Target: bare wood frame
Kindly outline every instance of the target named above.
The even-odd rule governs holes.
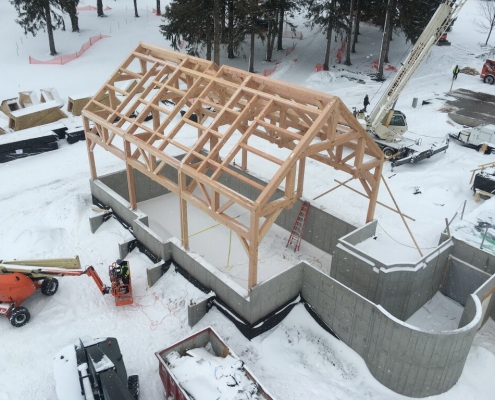
[[[366,222],[373,220],[384,159],[381,151],[339,98],[253,74],[228,66],[219,67],[212,62],[141,42],[116,70],[82,111],[92,180],[97,178],[94,150],[97,144],[125,162],[131,207],[137,208],[133,170],[138,170],[180,197],[181,241],[188,248],[187,203],[192,204],[237,234],[249,258],[248,289],[257,284],[258,246],[284,207],[289,210],[303,193],[305,162],[308,157],[347,174],[360,181],[369,199]],[[267,174],[273,173],[267,184],[261,184],[242,171],[261,159],[267,166]],[[225,173],[249,186],[254,195],[249,198],[223,184],[221,178]],[[242,221],[234,216],[231,209],[234,204],[249,212],[249,219]],[[166,165],[177,171],[177,181],[169,179],[160,173]],[[123,90],[121,82],[136,80],[131,89]],[[278,187],[283,187],[283,196],[275,196]]]

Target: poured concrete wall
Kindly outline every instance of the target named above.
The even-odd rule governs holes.
[[[468,297],[484,284],[491,276],[477,268],[458,259],[456,257],[450,256],[446,270],[441,292],[445,295],[465,307]]]
[[[330,326],[340,338],[363,358],[374,377],[383,384],[394,391],[410,397],[423,397],[442,393],[448,390],[455,384],[461,373],[471,346],[479,321],[481,306],[479,302],[475,303],[468,326],[448,333],[432,333],[422,331],[395,318],[380,306],[376,305],[335,280],[308,265],[304,270],[302,294],[326,324]]]
[[[454,247],[452,253],[453,256],[474,266],[491,275],[495,274],[495,255],[492,254],[472,245],[462,241],[454,237],[450,238],[454,242]],[[441,234],[440,243],[449,240],[448,236],[444,234]]]
[[[304,262],[254,287],[247,298],[247,292],[197,255],[182,248],[176,238],[165,242],[147,227],[146,216],[139,212],[130,210],[128,202],[101,183],[91,182],[92,194],[114,210],[132,226],[135,237],[164,260],[172,258],[205,286],[209,288],[243,318],[251,323],[256,322],[292,299],[300,292],[322,319],[340,338],[363,358],[374,377],[383,384],[398,393],[414,397],[423,397],[442,393],[450,389],[457,381],[462,371],[477,328],[480,324],[482,315],[482,305],[477,294],[468,300],[460,329],[449,332],[439,333],[424,332],[397,319],[383,307],[358,294],[338,281],[322,273]],[[418,268],[431,269],[452,244],[446,242],[440,249],[424,258]],[[391,284],[394,269],[383,267],[384,284]],[[364,259],[359,255],[348,252],[347,257],[356,259],[366,267],[372,262]],[[480,296],[487,296],[495,281],[491,288],[484,286]]]
[[[356,245],[361,242],[375,235],[376,223],[372,222],[340,239],[338,244],[334,250],[330,275],[338,281],[374,303],[383,306],[390,314],[399,319],[405,321],[412,315],[438,291],[442,282],[448,256],[453,246],[451,241],[445,242],[429,254],[419,258],[415,263],[386,264],[359,249]]]
[[[314,206],[310,206],[303,235],[303,240],[328,253],[337,245],[339,238],[355,230],[356,227]],[[169,191],[152,180],[147,176],[138,171],[134,170],[137,202],[145,201],[169,193]],[[99,180],[126,200],[129,201],[127,178],[125,170],[99,177]],[[219,182],[232,189],[249,199],[256,199],[259,194],[259,190],[224,172],[219,178]],[[302,200],[298,199],[290,210],[283,210],[274,223],[290,232],[292,229],[302,205]],[[175,169],[167,165],[160,173],[172,181],[177,183],[177,174]],[[265,187],[266,182],[250,175],[235,167],[229,167],[239,174],[247,176]],[[283,190],[277,189],[272,198],[279,198],[283,196]]]

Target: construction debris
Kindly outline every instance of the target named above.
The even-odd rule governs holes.
[[[460,68],[460,73],[468,74],[469,75],[477,75],[481,74],[474,68],[470,67],[465,67],[461,69]]]

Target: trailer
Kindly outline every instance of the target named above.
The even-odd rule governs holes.
[[[416,140],[416,141],[403,137],[400,142],[391,142],[375,137],[374,140],[384,153],[384,156],[392,162],[392,168],[409,163],[413,164],[439,153],[444,152],[449,148],[449,141],[448,137],[442,141],[427,145],[422,144],[421,140]]]
[[[249,369],[210,326],[162,350],[155,353],[159,361],[159,375],[165,390],[166,397],[175,400],[200,400],[224,398],[235,400],[276,400],[261,384]]]

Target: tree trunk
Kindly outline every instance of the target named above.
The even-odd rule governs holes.
[[[78,23],[78,19],[76,5],[75,3],[71,3],[67,11],[68,11],[69,16],[70,18],[72,30],[72,32],[79,32],[80,30]]]
[[[226,42],[226,27],[225,23],[226,19],[226,7],[225,0],[222,0],[220,3],[220,39],[222,44]]]
[[[252,73],[254,73],[254,59],[255,39],[255,34],[254,29],[251,33],[250,48],[250,49],[249,70],[248,71]],[[253,22],[251,23],[255,24],[255,20],[253,17]]]
[[[214,27],[213,32],[214,48],[213,61],[218,65],[220,65],[220,37],[221,33],[220,18],[220,0],[214,0],[213,19]]]
[[[282,43],[283,35],[283,30],[285,11],[285,0],[280,0],[280,3],[278,27],[279,30],[278,35],[277,50],[283,50],[283,41]]]
[[[489,31],[488,36],[486,40],[485,45],[486,46],[488,42],[491,35],[493,29],[493,25],[491,25]]]
[[[156,15],[162,15],[161,12],[161,5],[160,0],[156,0]]]
[[[138,13],[137,4],[137,0],[132,1],[134,2],[134,6],[135,16],[137,18],[139,17]]]
[[[207,27],[206,38],[206,60],[207,60],[211,61],[212,57],[212,35],[210,27]]]
[[[103,0],[97,0],[97,16],[100,17],[105,17],[105,15],[103,11]]]
[[[350,57],[351,51],[352,28],[353,24],[353,17],[355,0],[351,0],[350,10],[349,21],[349,25],[347,30],[347,34],[346,55],[346,59],[344,63],[344,64],[348,66],[352,65]]]
[[[355,48],[355,46],[358,40],[359,24],[360,20],[359,19],[359,0],[357,0],[356,7],[356,14],[354,28],[354,33],[352,43],[352,47],[351,51],[352,53],[356,53]]]
[[[228,3],[228,50],[227,48],[228,54],[228,58],[231,59],[235,58],[234,51],[234,9],[233,0],[229,0]]]
[[[386,44],[386,48],[384,62],[389,63],[389,58],[388,58],[390,46],[390,41],[392,41],[393,27],[392,19],[396,10],[397,0],[392,0],[392,4],[391,8],[390,19],[389,24],[390,22],[388,39]]]
[[[328,27],[326,39],[327,39],[325,57],[323,65],[323,70],[329,70],[330,51],[331,49],[331,38],[332,34],[333,26],[332,20],[330,20]]]
[[[379,80],[383,80],[383,68],[385,57],[385,53],[387,49],[387,43],[389,40],[389,31],[391,23],[392,6],[393,0],[388,0],[386,15],[385,20],[384,30],[382,38],[382,42],[380,55],[378,68],[377,77]]]
[[[50,1],[49,0],[45,0],[44,3],[45,18],[49,42],[50,56],[54,56],[58,54],[55,48],[54,38],[53,33],[53,29],[51,19]]]
[[[266,39],[267,44],[266,57],[265,61],[270,62],[272,61],[272,46],[273,26],[273,21],[270,20],[268,24],[268,29]]]

